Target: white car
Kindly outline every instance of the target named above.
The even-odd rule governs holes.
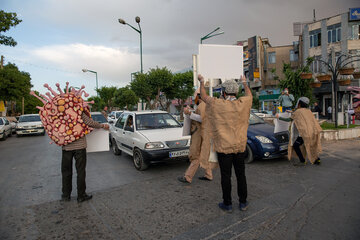
[[[4,117],[0,117],[0,140],[4,140],[9,136],[11,136],[12,132],[11,126],[9,121]]]
[[[117,123],[116,122],[120,116],[124,111],[112,111],[109,115],[107,120],[109,120],[107,121],[111,124]]]
[[[269,118],[273,117],[273,115],[268,113],[267,111],[260,111],[256,109],[251,109],[251,112],[258,116],[258,117],[263,118]]]
[[[45,130],[40,118],[39,114],[24,114],[26,115],[21,115],[17,124],[16,131],[17,136],[33,134],[45,135]]]
[[[151,162],[167,160],[172,160],[181,157],[187,157],[189,152],[190,140],[190,136],[182,136],[182,125],[168,113],[164,111],[157,111],[140,111],[134,112],[124,111],[115,124],[110,127],[111,148],[114,154],[118,155],[124,152],[132,156],[134,165],[137,170],[145,170]]]
[[[12,130],[12,134],[16,133],[17,119],[14,117],[6,117],[6,118],[10,123]]]

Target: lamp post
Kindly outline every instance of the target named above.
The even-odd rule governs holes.
[[[96,90],[98,90],[98,79],[97,72],[95,71],[90,70],[86,69],[82,69],[82,70],[85,74],[85,72],[90,72],[95,74],[96,76]],[[98,91],[96,91],[97,93],[97,97],[98,95]]]
[[[142,51],[142,32],[140,24],[140,18],[141,17],[137,16],[136,15],[135,20],[138,25],[139,29],[136,28],[129,24],[124,20],[120,18],[118,19],[119,23],[130,26],[133,29],[140,34],[140,52],[141,68],[141,73],[143,73],[143,68]]]
[[[339,70],[354,62],[360,61],[360,55],[355,55],[341,54],[335,62],[335,57],[333,49],[332,51],[332,59],[331,63],[324,61],[320,59],[316,60],[327,66],[332,75],[331,83],[332,85],[332,89],[334,100],[334,105],[331,109],[335,109],[335,128],[339,127],[338,126],[338,100],[337,79],[340,74]]]
[[[224,32],[214,33],[219,30],[220,30],[220,27],[217,27],[216,29],[206,35],[200,39],[200,44],[202,44],[202,41],[218,35],[224,34]]]

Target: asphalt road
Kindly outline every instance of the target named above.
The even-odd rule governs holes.
[[[241,239],[360,239],[360,139],[323,143],[322,166],[293,167],[285,158],[268,161],[260,160],[248,165],[246,170],[250,205],[248,211],[242,213],[236,208],[232,214],[224,213],[216,207],[221,200],[220,175],[218,169],[214,171],[214,182],[203,182],[195,179],[190,186],[177,182],[176,177],[182,175],[188,165],[186,161],[158,164],[143,172],[139,172],[133,167],[131,158],[125,155],[115,156],[111,152],[93,153],[88,154],[87,177],[87,191],[93,193],[94,199],[78,205],[75,191],[71,202],[60,202],[61,188],[61,176],[60,171],[61,149],[55,145],[50,145],[48,136],[31,136],[19,138],[13,137],[0,143],[0,239]],[[235,181],[233,187],[233,200],[236,201]],[[76,185],[74,173],[73,190]],[[195,177],[201,176],[200,170]]]

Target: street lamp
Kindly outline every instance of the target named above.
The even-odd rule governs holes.
[[[129,24],[124,20],[120,18],[119,20],[118,18],[119,23],[130,26],[133,29],[140,34],[140,52],[141,68],[141,73],[143,73],[143,69],[142,52],[142,32],[140,24],[140,18],[141,17],[137,16],[136,15],[135,20],[138,25],[139,29],[136,28]]]
[[[337,83],[337,79],[340,73],[340,69],[345,67],[351,63],[360,61],[360,56],[358,55],[353,55],[341,54],[338,58],[336,62],[335,61],[331,61],[335,63],[335,67],[332,62],[331,63],[321,60],[323,59],[318,59],[316,60],[320,62],[327,66],[331,73],[332,73],[332,77],[331,81],[332,85],[332,89],[334,97],[334,106],[331,108],[334,109],[335,107],[335,128],[339,127],[338,126],[338,94],[337,87],[338,89]],[[334,60],[335,55],[334,56],[334,52],[332,49],[332,56]]]
[[[98,90],[97,92],[98,88],[98,79],[97,72],[95,71],[90,70],[86,69],[82,69],[82,70],[85,74],[85,72],[90,72],[95,74],[96,76],[96,87],[97,97],[98,95]]]
[[[219,30],[220,30],[220,27],[217,27],[217,28],[203,37],[201,38],[200,42],[202,45],[202,41],[215,36],[219,35],[224,34],[224,32],[214,33]]]

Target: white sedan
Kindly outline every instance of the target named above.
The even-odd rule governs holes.
[[[16,128],[16,133],[18,137],[24,135],[37,134],[41,135],[45,135],[45,130],[40,118],[39,114],[26,114],[20,116],[19,121]]]
[[[189,152],[190,140],[190,136],[182,136],[182,125],[168,113],[164,111],[143,111],[133,112],[125,111],[119,118],[115,124],[110,127],[110,135],[112,151],[116,156],[124,152],[132,156],[134,165],[137,170],[145,170],[151,162],[176,159],[180,157],[187,157]]]
[[[4,117],[0,117],[0,140],[4,140],[9,136],[11,136],[12,132],[11,126],[9,121]]]

